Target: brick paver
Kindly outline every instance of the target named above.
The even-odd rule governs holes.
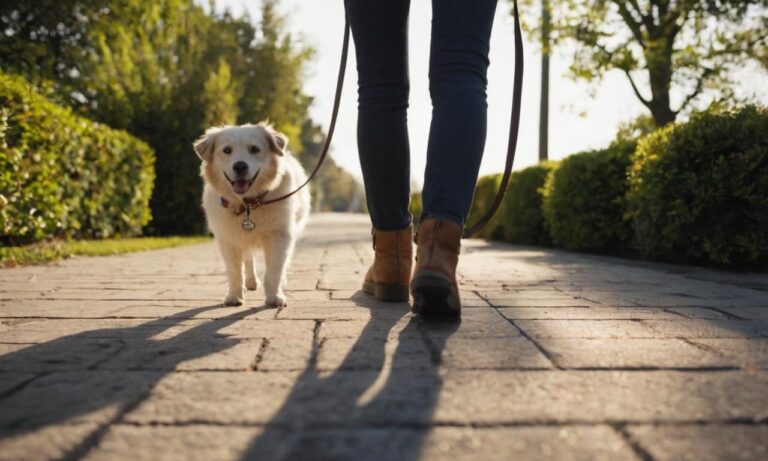
[[[248,293],[246,305],[235,309],[219,305],[226,289],[223,266],[212,244],[101,258],[78,258],[47,266],[0,270],[0,460],[88,459],[205,460],[271,459],[396,460],[574,459],[593,460],[667,460],[768,459],[768,277],[661,265],[480,241],[464,242],[459,270],[464,308],[461,322],[427,322],[411,317],[406,303],[379,303],[357,290],[372,257],[366,216],[315,214],[297,250],[288,280],[288,307],[270,310],[262,306],[263,293]]]

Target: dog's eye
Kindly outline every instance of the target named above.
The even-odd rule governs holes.
[[[232,148],[229,146],[227,146],[223,148],[223,153],[228,155],[232,153]]]
[[[261,151],[260,150],[256,145],[253,145],[249,147],[249,149],[250,153],[255,154]]]

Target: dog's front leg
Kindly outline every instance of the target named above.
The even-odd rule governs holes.
[[[290,235],[286,234],[277,233],[271,238],[267,239],[264,249],[266,270],[264,278],[264,286],[267,305],[280,307],[286,305],[286,299],[283,289],[283,281],[285,278],[285,272],[293,250],[294,242]]]
[[[224,305],[229,306],[240,306],[243,302],[243,276],[242,272],[243,266],[243,257],[242,250],[231,244],[226,242],[219,241],[219,248],[227,270],[228,286],[228,293],[224,301]]]
[[[259,280],[255,271],[255,263],[253,254],[251,252],[247,252],[244,258],[245,267],[246,271],[245,280],[245,285],[248,290],[258,290]]]

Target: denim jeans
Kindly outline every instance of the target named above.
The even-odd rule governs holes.
[[[429,69],[429,87],[433,109],[427,151],[427,163],[422,194],[422,217],[433,217],[453,220],[462,226],[470,208],[486,138],[487,110],[486,92],[489,43],[497,0],[432,0],[433,11]],[[400,230],[412,223],[408,208],[410,196],[410,152],[407,123],[409,85],[407,48],[409,0],[344,0],[356,50],[358,77],[358,147],[369,211],[374,227],[383,230]]]

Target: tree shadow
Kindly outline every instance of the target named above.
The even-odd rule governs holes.
[[[300,373],[283,405],[248,447],[242,459],[292,460],[297,459],[348,460],[365,459],[369,460],[394,459],[406,461],[420,459],[423,444],[428,433],[442,385],[438,368],[446,341],[459,327],[460,320],[428,321],[405,313],[404,304],[381,303],[360,292],[353,296],[359,305],[370,309],[370,319],[340,364],[328,366],[323,359],[324,347],[335,338],[323,335],[323,325],[315,336],[312,355],[305,369]],[[396,346],[392,352],[388,344]]]
[[[183,328],[182,322],[208,310],[219,309],[222,305],[211,305],[184,311],[174,316],[122,328],[109,328],[85,331],[28,347],[0,356],[0,377],[8,381],[16,377],[21,379],[15,384],[7,382],[0,389],[0,439],[35,431],[54,424],[93,422],[104,425],[114,421],[141,403],[158,382],[183,362],[204,357],[233,347],[241,341],[218,334],[219,330],[255,313],[268,309],[265,305],[240,311],[218,319],[204,321],[199,325]],[[167,338],[156,339],[160,335],[167,335]]]

